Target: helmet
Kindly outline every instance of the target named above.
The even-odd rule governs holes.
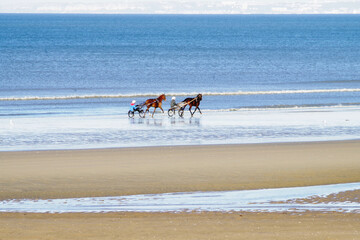
[[[133,99],[132,104],[135,104],[136,102],[136,100],[134,100]]]
[[[172,96],[172,100],[175,100],[176,99],[175,95],[173,98]]]

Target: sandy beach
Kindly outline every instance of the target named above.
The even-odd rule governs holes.
[[[277,1],[211,1],[137,1],[93,0],[83,4],[76,1],[56,0],[18,1],[2,0],[0,4],[0,60],[0,126],[0,240],[118,239],[131,240],[145,239],[194,240],[210,239],[279,240],[307,239],[324,240],[360,240],[360,57],[360,1],[300,1],[285,3]],[[175,114],[169,114],[173,101],[177,103]],[[139,107],[132,117],[132,102]],[[151,111],[143,116],[139,109]]]
[[[307,186],[326,184],[360,182],[360,141],[340,141],[333,142],[293,143],[163,147],[54,151],[0,152],[0,200],[29,198],[35,199],[131,195],[172,192],[211,191]],[[358,214],[307,212],[303,214],[256,213],[151,213],[55,214],[0,213],[0,239],[149,239],[304,239],[355,239],[359,237],[360,219]]]

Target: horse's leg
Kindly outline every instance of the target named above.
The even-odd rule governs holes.
[[[200,114],[202,114],[200,110],[198,103],[196,106],[195,104],[195,109],[193,113],[194,115],[197,109],[198,111],[199,109]]]
[[[195,109],[193,113],[191,114],[194,115],[198,107],[195,106]]]
[[[190,105],[189,108],[189,110],[191,114],[192,117],[193,115],[192,110],[191,112],[192,105]]]
[[[164,111],[160,105],[159,107],[162,111],[164,114]]]
[[[148,106],[146,112],[145,110],[145,114],[147,111],[149,114],[150,115],[151,115],[150,110],[150,108],[153,106],[149,105],[151,106]]]
[[[152,116],[152,118],[156,110],[156,107],[154,107],[154,111],[153,111]]]

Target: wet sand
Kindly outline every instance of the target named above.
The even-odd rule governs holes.
[[[360,141],[235,145],[164,147],[57,151],[7,152],[0,152],[0,199],[89,197],[171,192],[235,190],[303,186],[353,182],[360,182]],[[122,239],[283,239],[355,239],[360,236],[360,219],[358,215],[349,213],[322,213],[310,212],[305,214],[253,213],[192,213],[174,214],[170,213],[154,214],[129,213],[97,214],[44,214],[0,213],[0,239]]]

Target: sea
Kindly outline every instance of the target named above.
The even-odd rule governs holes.
[[[124,147],[283,142],[342,140],[359,139],[360,132],[360,15],[126,15],[96,14],[0,14],[0,151],[103,148]],[[153,116],[128,118],[128,112],[132,99],[140,103],[165,93],[167,99],[163,104],[164,113],[158,109]],[[188,97],[194,97],[200,93],[204,96],[199,106],[202,113],[197,112],[192,116],[186,108],[183,118],[177,115],[169,117],[167,113],[172,96],[179,102]]]

